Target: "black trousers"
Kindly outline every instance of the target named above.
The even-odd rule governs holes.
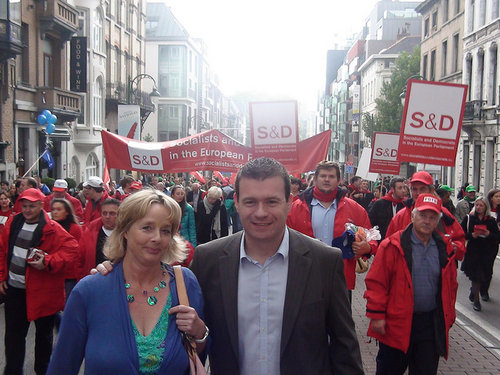
[[[22,375],[25,355],[25,340],[29,327],[30,323],[27,319],[26,302],[26,290],[12,287],[8,286],[5,304],[5,351],[6,363],[4,375]],[[36,334],[35,335],[35,353],[34,370],[37,375],[45,375],[50,359],[52,351],[53,339],[54,315],[35,319]]]
[[[377,366],[376,375],[402,375],[409,366],[409,375],[436,375],[439,361],[439,356],[436,344],[436,338],[434,326],[433,312],[417,314],[413,315],[409,349],[407,353],[379,342],[379,351],[376,360]]]

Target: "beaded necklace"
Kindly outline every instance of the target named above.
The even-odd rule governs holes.
[[[148,296],[147,299],[147,304],[151,306],[155,306],[158,301],[157,297],[153,294],[158,292],[162,289],[164,289],[167,285],[167,284],[163,279],[167,272],[165,270],[163,264],[162,266],[162,280],[158,282],[158,284],[154,286],[153,291],[154,292],[148,292],[147,290],[143,290],[142,293],[144,296]],[[135,296],[127,291],[131,288],[131,284],[126,281],[125,282],[125,288],[127,292],[127,301],[132,304],[135,300]]]

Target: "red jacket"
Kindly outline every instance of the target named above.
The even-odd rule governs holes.
[[[337,208],[334,225],[334,238],[341,236],[345,230],[345,224],[349,222],[368,229],[372,227],[366,210],[352,199],[345,197],[345,191],[339,189],[336,197],[337,203]],[[310,206],[313,196],[313,188],[308,188],[294,201],[286,223],[289,227],[314,238],[314,235],[311,220],[311,211]],[[352,291],[355,287],[356,278],[355,274],[356,258],[344,259],[344,272],[348,289]],[[369,241],[372,250],[371,254],[375,254],[378,245],[376,241]]]
[[[39,318],[52,315],[63,309],[65,304],[64,287],[64,271],[66,266],[76,260],[78,244],[74,238],[56,222],[50,219],[44,211],[39,224],[43,226],[39,239],[36,241],[37,231],[34,232],[33,246],[46,252],[45,260],[46,268],[41,271],[27,265],[25,277],[26,289],[26,308],[28,321],[33,321]],[[0,281],[6,281],[8,277],[8,266],[11,258],[16,235],[22,227],[24,220],[22,213],[9,219],[0,237]],[[11,230],[13,231],[11,239]]]
[[[386,333],[382,335],[373,331],[370,324],[368,331],[368,335],[393,348],[406,352],[408,351],[412,324],[412,319],[414,308],[412,276],[405,255],[411,257],[410,235],[412,230],[410,225],[406,230],[400,231],[385,239],[379,246],[375,257],[365,278],[366,288],[364,296],[367,300],[367,317],[371,319],[378,319],[386,321],[385,329]],[[458,286],[457,279],[457,270],[453,248],[449,243],[445,243],[438,233],[434,232],[433,237],[438,245],[441,270],[441,283],[440,296],[441,304],[438,308],[440,319],[443,325],[437,328],[441,335],[445,335],[445,346],[443,355],[447,358],[448,350],[448,333],[455,320],[455,303]]]
[[[83,256],[80,246],[77,246],[77,257],[74,262],[73,262],[65,268],[65,274],[64,272],[65,279],[80,279],[81,260]],[[68,232],[73,236],[78,243],[80,243],[83,231],[81,226],[73,222],[70,227]]]
[[[95,208],[93,208],[93,204],[92,204],[91,200],[87,199],[84,212],[84,220],[83,218],[84,225],[88,225],[93,221],[101,217],[101,205],[103,201],[109,198],[109,196],[106,191],[103,191],[101,198],[97,204]]]
[[[456,220],[454,216],[444,207],[442,207],[442,213],[443,215],[438,225],[437,230],[440,233],[444,240],[446,240],[445,235],[450,235],[450,238],[456,246],[456,260],[463,260],[465,253],[465,234],[460,224]],[[392,219],[386,233],[386,238],[398,231],[405,229],[411,222],[411,213],[414,207],[414,202],[412,198],[403,201],[405,207],[398,211],[396,215]]]
[[[84,228],[80,242],[81,254],[79,271],[79,275],[78,280],[90,274],[90,270],[96,266],[96,248],[98,236],[101,229],[103,225],[101,216],[99,217]]]
[[[64,199],[68,200],[72,205],[74,209],[76,215],[79,221],[82,222],[84,217],[83,208],[81,203],[79,199],[73,197],[68,193],[66,193]],[[54,193],[51,194],[47,196],[46,197],[44,203],[44,207],[43,207],[46,212],[51,212],[51,205],[52,201],[54,198]]]

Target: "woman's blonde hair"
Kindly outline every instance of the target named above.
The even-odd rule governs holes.
[[[131,195],[121,203],[118,212],[116,224],[115,228],[106,243],[103,251],[107,258],[114,262],[118,262],[124,259],[127,246],[127,241],[124,235],[136,221],[145,217],[153,204],[160,204],[167,208],[169,212],[168,221],[172,222],[172,236],[163,261],[169,264],[183,261],[186,257],[186,248],[184,242],[181,237],[177,235],[179,229],[181,217],[181,210],[176,201],[164,193],[157,190],[149,189],[144,189]]]

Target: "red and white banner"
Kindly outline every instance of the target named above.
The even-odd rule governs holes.
[[[397,159],[398,149],[400,134],[395,133],[377,132],[373,132],[373,142],[369,172],[393,175],[399,175],[400,169],[400,163]]]
[[[157,173],[180,173],[189,171],[212,170],[230,172],[236,172],[247,162],[252,159],[251,149],[241,144],[217,130],[211,130],[206,132],[173,141],[163,142],[149,142],[137,141],[105,131],[101,131],[103,146],[107,164],[109,168]],[[287,162],[283,163],[289,172],[302,172],[314,170],[317,163],[326,158],[332,131],[328,130],[298,143],[298,162]]]
[[[454,166],[462,124],[467,90],[467,85],[415,80],[408,80],[405,106],[403,114],[398,151],[398,161],[418,162],[446,166]]]
[[[274,102],[252,102],[249,104],[250,116],[250,125],[252,145],[252,151],[255,158],[262,156],[271,157],[283,163],[290,162],[296,163],[298,161],[297,148],[299,140],[298,131],[298,110],[296,101],[276,101]]]

